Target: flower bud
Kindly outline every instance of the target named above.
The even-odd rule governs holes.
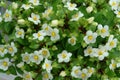
[[[52,20],[51,25],[52,26],[58,26],[58,22],[60,21],[57,20]]]
[[[91,13],[93,11],[93,7],[92,6],[88,6],[86,9],[87,13]]]
[[[18,8],[18,4],[14,2],[13,1],[12,6],[13,9],[17,9]]]
[[[91,18],[87,19],[88,23],[92,23],[94,21],[94,17],[89,17]]]
[[[18,24],[23,24],[21,25],[25,24],[25,20],[24,19],[20,19],[16,22],[18,22]]]
[[[22,68],[24,66],[24,62],[21,62],[17,64],[18,69],[19,68]]]
[[[65,77],[66,76],[66,72],[65,71],[61,71],[60,74],[60,76]]]

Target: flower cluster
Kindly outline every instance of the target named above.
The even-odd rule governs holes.
[[[119,35],[120,33],[120,19],[119,21],[120,13],[120,0],[108,0],[110,1],[102,0],[23,0],[23,2],[19,1],[20,0],[16,0],[9,5],[7,5],[6,1],[1,1],[0,4],[5,11],[0,13],[0,68],[0,72],[3,72],[15,75],[16,76],[15,80],[70,80],[74,80],[78,79],[83,80],[109,80],[107,79],[114,80],[118,80],[120,76],[119,72],[120,68],[120,39]]]

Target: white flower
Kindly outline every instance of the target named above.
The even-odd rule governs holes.
[[[46,72],[42,72],[42,77],[43,75],[42,80],[52,80],[53,78],[52,74],[45,71]]]
[[[13,9],[17,9],[18,8],[18,4],[14,2],[12,2],[12,7]]]
[[[88,67],[88,77],[92,77],[91,76],[95,71],[95,69],[91,67]]]
[[[29,0],[29,2],[36,6],[39,5],[40,5],[39,0]]]
[[[59,21],[57,20],[52,20],[51,22],[51,26],[58,26]]]
[[[20,19],[16,22],[19,24],[23,24],[21,25],[25,24],[25,20],[24,19]]]
[[[24,39],[24,37],[25,33],[23,29],[17,28],[16,27],[16,31],[15,35],[17,38],[21,38]]]
[[[72,11],[75,10],[79,10],[76,8],[77,6],[75,3],[67,2],[65,6],[63,6],[68,8],[68,10]]]
[[[26,54],[21,54],[23,62],[26,62],[28,65],[30,62],[31,55],[26,52],[24,53]]]
[[[85,38],[84,36],[84,40],[87,44],[91,43],[95,43],[96,41],[97,35],[98,34],[94,32],[94,33],[90,30],[88,31],[87,32]]]
[[[65,71],[61,71],[60,74],[60,76],[65,77],[66,76],[66,72]]]
[[[42,25],[42,28],[46,34],[46,35],[50,35],[50,32],[52,29],[49,25],[45,23],[45,24]]]
[[[24,62],[21,62],[17,64],[18,69],[19,68],[22,68],[24,66]]]
[[[114,37],[115,36],[111,35],[110,36],[107,43],[106,44],[106,48],[107,50],[111,50],[111,49],[116,47],[117,45],[117,39],[115,39],[117,38],[113,39]]]
[[[88,6],[86,9],[87,13],[91,13],[93,11],[93,7],[92,6]]]
[[[71,21],[77,21],[82,17],[85,15],[83,13],[79,11],[79,12],[73,15],[72,18],[72,19],[69,20]]]
[[[99,60],[103,60],[105,56],[106,57],[109,55],[105,47],[106,46],[102,46],[100,45],[98,49],[94,50],[96,51],[96,58],[97,56]]]
[[[5,20],[3,21],[7,22],[12,21],[12,11],[7,9],[4,14],[3,17]]]
[[[14,42],[11,42],[11,45],[8,45],[7,48],[8,52],[12,55],[10,56],[14,56],[14,55],[17,51],[17,49],[14,44]]]
[[[41,41],[45,38],[43,37],[47,35],[46,34],[43,30],[39,31],[37,33],[33,33],[33,37],[35,38],[32,39],[37,39]]]
[[[7,48],[6,50],[4,45],[0,45],[0,56],[3,57],[4,57],[5,53],[6,55],[8,51],[7,52]]]
[[[60,39],[60,37],[58,33],[59,33],[59,30],[56,28],[55,28],[51,30],[50,33],[51,39],[50,37],[51,41],[55,41]]]
[[[118,0],[110,0],[109,3],[111,6],[113,10],[117,10],[117,8],[119,4]]]
[[[113,70],[114,72],[114,70],[117,66],[117,62],[116,64],[115,59],[114,61],[112,58],[111,63],[109,66],[110,70]]]
[[[62,53],[57,55],[58,59],[59,64],[60,63],[63,62],[67,62],[66,63],[70,61],[70,57],[72,56],[72,53],[68,52],[65,50],[63,50]]]
[[[42,13],[43,18],[47,18],[45,19],[50,20],[50,16],[48,16],[52,13],[53,7],[49,7],[44,11],[46,12]]]
[[[80,72],[81,67],[79,66],[74,66],[72,69],[71,76],[76,78],[80,78],[80,76],[81,70]]]
[[[26,70],[23,75],[23,79],[28,80],[33,80],[32,77],[32,76],[30,72],[26,72]]]
[[[45,59],[45,61],[43,65],[42,64],[42,68],[46,70],[46,71],[50,73],[52,69],[52,64],[51,66],[52,63],[53,62],[47,59]]]
[[[70,0],[62,0],[63,3],[66,3],[72,1]]]
[[[47,48],[43,48],[40,50],[40,54],[44,57],[42,58],[48,58],[50,55],[50,53],[48,49]]]
[[[34,7],[31,6],[31,4],[24,4],[20,7],[22,8],[26,10],[27,10]]]
[[[5,58],[1,60],[0,61],[0,69],[4,70],[4,71],[8,70],[8,68],[10,65],[9,58]]]
[[[91,17],[87,19],[88,23],[92,23],[94,21],[94,17]]]
[[[2,20],[1,14],[0,12],[0,22],[2,22],[3,18]]]
[[[87,80],[88,78],[88,71],[85,67],[84,70],[83,68],[80,74],[80,78],[83,80]]]
[[[120,18],[120,11],[116,10],[114,13],[116,14],[116,17]]]
[[[100,23],[98,26],[99,35],[103,38],[106,38],[104,37],[109,36],[109,29],[108,25],[106,25],[103,27]]]
[[[68,43],[72,45],[73,47],[76,43],[76,37],[72,36],[72,37],[68,39]]]
[[[42,22],[39,20],[40,18],[41,17],[37,14],[31,13],[31,17],[28,17],[28,20],[33,22],[33,23],[37,25]]]
[[[87,49],[84,50],[84,56],[88,56],[93,57],[95,56],[95,49],[90,46],[88,46]]]
[[[37,64],[41,64],[39,63],[43,60],[43,56],[41,55],[40,55],[38,51],[33,51],[35,52],[31,54],[31,60],[29,61],[36,63]]]

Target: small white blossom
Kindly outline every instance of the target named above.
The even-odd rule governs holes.
[[[17,38],[21,38],[24,39],[24,35],[25,35],[24,29],[16,28],[16,32],[15,35]]]
[[[21,62],[17,64],[18,69],[19,68],[22,68],[24,66],[24,62]]]
[[[22,8],[26,10],[27,10],[34,7],[31,6],[31,4],[24,4],[20,7]]]
[[[104,37],[109,36],[109,29],[108,25],[106,25],[103,27],[100,23],[98,26],[99,35],[103,38],[106,38]]]
[[[12,2],[12,7],[13,9],[17,9],[18,8],[18,4],[14,2]]]
[[[82,17],[85,15],[83,13],[79,11],[79,12],[73,15],[72,18],[72,19],[69,20],[71,21],[77,21]]]
[[[0,56],[3,57],[4,57],[5,53],[6,55],[8,51],[7,52],[7,48],[6,50],[4,45],[0,45]]]
[[[7,9],[4,14],[3,17],[5,22],[9,22],[12,21],[12,11]]]
[[[117,39],[113,37],[115,36],[111,35],[110,36],[107,43],[106,44],[106,48],[107,50],[111,50],[111,49],[116,47],[117,45]],[[113,40],[113,38],[114,38],[114,39]]]
[[[72,45],[73,47],[76,43],[76,37],[72,36],[72,37],[68,39],[68,43]]]
[[[42,80],[52,80],[53,78],[52,74],[47,72],[42,72],[42,77],[43,75]]]
[[[23,75],[23,79],[28,80],[33,80],[32,77],[32,76],[30,72],[26,72],[26,70]]]
[[[70,61],[70,57],[72,56],[72,53],[68,52],[65,50],[63,50],[62,53],[61,53],[57,55],[58,59],[59,64],[60,63],[63,62],[67,62],[66,63]]]
[[[80,78],[80,76],[81,70],[80,72],[81,67],[79,66],[74,66],[72,69],[71,76],[76,78]]]
[[[88,70],[85,68],[81,70],[80,77],[82,80],[87,80],[89,78],[88,75]]]
[[[116,14],[116,17],[120,18],[120,11],[116,10],[114,13]]]
[[[4,71],[8,70],[8,68],[10,65],[9,59],[7,58],[0,60],[0,69],[4,70]]]
[[[26,54],[21,54],[23,62],[26,62],[28,65],[30,62],[31,55],[26,52],[24,53]]]
[[[59,21],[57,20],[52,20],[51,22],[51,26],[58,26]]]
[[[40,52],[37,51],[33,51],[35,52],[31,54],[31,60],[29,61],[36,63],[37,65],[40,64],[43,59],[43,56],[38,53]]]
[[[43,37],[47,35],[46,34],[43,30],[39,31],[37,33],[33,33],[33,37],[35,38],[32,39],[37,39],[41,41],[45,38]]]
[[[50,53],[48,49],[47,48],[43,48],[40,50],[40,54],[44,57],[42,58],[48,58],[50,55]]]
[[[16,22],[19,24],[23,24],[21,25],[25,24],[25,20],[24,19],[20,19]]]
[[[67,2],[65,6],[63,6],[68,8],[68,10],[72,11],[75,10],[79,10],[75,7],[77,7],[77,4],[69,2]]]
[[[50,35],[50,32],[52,29],[49,25],[45,23],[45,24],[42,25],[42,28],[46,34],[46,35]]]
[[[52,69],[52,64],[51,66],[52,63],[53,62],[47,59],[45,59],[45,61],[43,65],[42,64],[42,68],[46,70],[46,71],[50,73]]]
[[[88,67],[88,77],[92,77],[91,76],[95,71],[95,69],[91,67]]]
[[[29,0],[29,2],[36,6],[39,5],[40,5],[39,0]]]
[[[12,54],[11,55],[11,56],[15,56],[14,55],[17,51],[17,49],[15,45],[14,46],[14,42],[12,42],[10,43],[12,44],[7,46],[8,53]]]
[[[55,41],[60,39],[60,35],[58,34],[59,32],[60,31],[56,28],[55,28],[51,30],[50,33],[51,39],[50,37],[51,41]]]
[[[87,56],[94,57],[95,55],[95,49],[90,46],[88,46],[87,49],[84,50],[84,55]]]
[[[118,0],[110,0],[109,2],[110,6],[111,4],[112,10],[117,10],[117,8],[119,4]]]
[[[60,76],[65,77],[67,75],[65,71],[61,71],[60,74]]]
[[[87,44],[91,43],[95,43],[96,41],[97,35],[98,34],[94,32],[94,33],[90,30],[88,31],[87,32],[85,38],[84,36],[84,40]]]
[[[113,70],[114,72],[114,70],[117,66],[117,62],[116,64],[115,59],[114,61],[112,58],[111,63],[109,66],[110,70]]]
[[[31,13],[31,17],[28,17],[28,20],[32,22],[36,25],[37,25],[42,22],[39,20],[40,18],[41,17],[37,14]]]

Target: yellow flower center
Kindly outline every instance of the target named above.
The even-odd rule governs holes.
[[[116,2],[112,2],[112,6],[115,6],[116,4]]]
[[[88,37],[88,40],[92,40],[93,38],[92,34],[91,36],[90,34]]]
[[[119,10],[118,15],[120,15],[120,11]]]
[[[70,7],[73,7],[75,5],[71,3],[70,2]]]
[[[11,52],[13,52],[13,48],[11,46],[8,50]]]
[[[37,17],[35,16],[34,15],[33,20],[37,21]]]
[[[78,16],[78,13],[73,16],[76,18],[78,18],[79,14]]]
[[[105,33],[106,31],[103,27],[101,30],[102,33]]]
[[[26,56],[25,55],[24,60],[28,61],[26,60],[29,60],[29,58],[30,57]]]
[[[64,53],[62,53],[62,58],[66,58],[68,56]]]
[[[88,73],[92,73],[94,71],[92,69],[88,69]]]
[[[51,34],[52,37],[55,37],[56,35],[57,34],[53,31]]]
[[[34,3],[37,3],[37,0],[34,0]]]
[[[4,49],[2,48],[0,48],[0,52],[4,52]]]
[[[41,33],[39,31],[37,35],[39,38],[41,35]]]
[[[76,74],[80,73],[79,72],[79,70],[77,69],[73,72]]]
[[[86,76],[85,72],[84,74],[83,72],[81,75],[82,78],[85,78]]]
[[[44,74],[44,78],[47,78],[45,79],[49,78],[49,76],[46,72],[46,74]]]
[[[92,49],[88,49],[87,53],[88,51],[88,54],[90,54],[92,53]]]
[[[22,35],[22,32],[20,31],[18,31],[18,35]]]
[[[34,59],[37,60],[39,59],[38,55],[34,55]]]
[[[115,68],[116,66],[115,62],[114,64],[113,62],[112,67]]]
[[[72,37],[70,40],[70,43],[74,44],[75,41]]]
[[[29,79],[30,77],[30,75],[28,74],[26,74],[25,78]]]
[[[46,27],[45,30],[48,31],[48,27]]]
[[[47,55],[47,51],[45,50],[43,50],[42,53],[43,56],[46,56]]]
[[[8,66],[8,63],[6,61],[3,61],[3,66],[6,66],[4,67]]]
[[[8,18],[10,16],[9,13],[6,13],[5,16],[6,17]]]
[[[99,55],[103,55],[103,51],[99,51],[98,54]]]
[[[114,40],[113,42],[112,40],[110,43],[110,46],[114,46],[115,44]]]
[[[49,64],[47,63],[45,64],[46,68],[49,68]]]

